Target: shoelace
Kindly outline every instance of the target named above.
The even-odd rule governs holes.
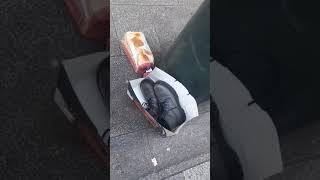
[[[142,105],[146,110],[150,110],[152,106],[153,108],[154,106],[152,105],[156,104],[152,101],[152,98],[150,98],[146,101],[148,102],[143,102]]]
[[[151,109],[150,108],[149,103],[147,102],[143,102],[142,105],[143,108],[147,110]]]

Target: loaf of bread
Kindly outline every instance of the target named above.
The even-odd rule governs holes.
[[[149,46],[143,33],[141,32],[126,32],[121,42],[124,51],[135,72],[141,75],[143,75],[145,72],[154,68],[154,58]]]

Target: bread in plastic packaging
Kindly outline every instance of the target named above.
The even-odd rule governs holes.
[[[154,67],[154,58],[149,46],[143,33],[141,32],[126,32],[121,42],[124,51],[135,72],[140,75],[144,75],[146,73],[150,72]]]

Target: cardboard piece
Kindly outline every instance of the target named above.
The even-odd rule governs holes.
[[[168,74],[160,69],[155,67],[153,71],[145,78],[149,78],[155,82],[161,80],[166,82],[175,89],[179,98],[180,104],[184,111],[186,115],[186,121],[181,125],[173,132],[166,129],[159,124],[145,109],[146,100],[142,94],[140,87],[140,83],[144,78],[140,78],[129,81],[127,93],[129,97],[133,100],[135,104],[143,113],[146,118],[152,126],[162,128],[166,136],[172,136],[178,134],[181,129],[185,123],[191,120],[199,115],[198,110],[197,102],[194,98],[182,84],[173,77]]]

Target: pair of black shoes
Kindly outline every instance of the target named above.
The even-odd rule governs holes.
[[[140,86],[142,93],[147,101],[148,105],[147,111],[148,111],[150,115],[154,117],[158,122],[162,126],[171,131],[175,130],[178,127],[185,122],[186,116],[184,111],[180,105],[178,96],[174,89],[167,83],[161,80],[154,82],[150,79],[145,78],[141,83]]]

